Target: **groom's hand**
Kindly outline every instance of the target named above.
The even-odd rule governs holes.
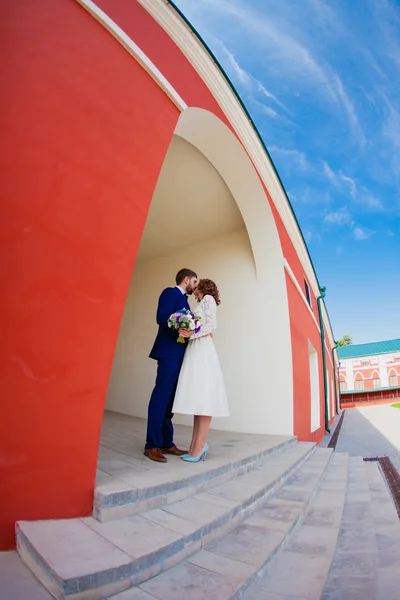
[[[185,329],[179,329],[179,335],[185,338],[190,338],[191,336],[191,332]]]

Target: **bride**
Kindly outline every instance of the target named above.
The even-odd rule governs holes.
[[[209,279],[201,279],[193,292],[199,304],[194,312],[201,317],[201,327],[197,333],[191,333],[185,330],[180,330],[180,335],[190,337],[186,351],[177,386],[172,413],[194,415],[193,436],[188,454],[180,457],[187,462],[197,462],[201,460],[205,460],[209,446],[206,441],[212,417],[225,417],[230,416],[223,377],[218,357],[213,340],[212,333],[216,328],[216,309],[220,303],[219,292],[215,283]]]

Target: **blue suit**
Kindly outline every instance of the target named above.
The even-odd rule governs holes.
[[[158,361],[156,382],[150,400],[148,410],[148,419],[146,443],[146,449],[157,448],[169,448],[173,446],[173,440],[172,409],[176,387],[186,348],[186,344],[177,343],[178,332],[168,328],[168,319],[174,312],[186,308],[190,310],[187,298],[178,287],[174,288],[167,288],[161,293],[158,304],[156,319],[159,329],[152,349],[149,356]]]

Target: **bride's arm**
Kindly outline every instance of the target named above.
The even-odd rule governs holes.
[[[197,333],[193,333],[190,337],[191,340],[209,335],[215,330],[217,325],[216,316],[216,303],[213,297],[208,295],[203,298],[204,320],[201,325],[200,329]]]

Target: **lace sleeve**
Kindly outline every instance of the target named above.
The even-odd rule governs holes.
[[[217,325],[216,316],[216,303],[213,297],[208,295],[203,298],[202,303],[203,303],[204,319],[201,325],[199,332],[192,334],[190,340],[198,338],[203,337],[210,334],[215,330]]]

